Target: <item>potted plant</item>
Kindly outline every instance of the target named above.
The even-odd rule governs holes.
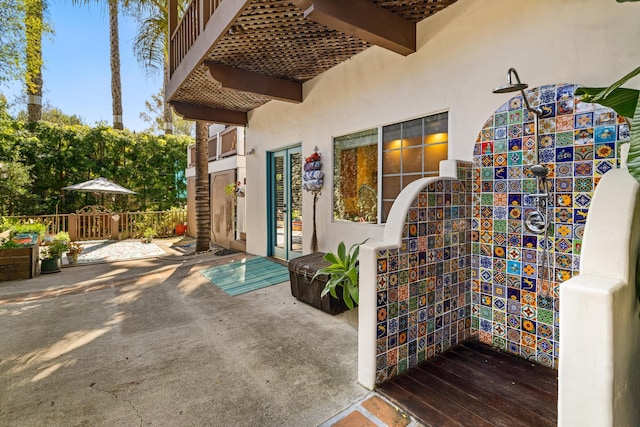
[[[314,279],[319,275],[324,274],[330,276],[320,296],[323,297],[328,293],[334,298],[339,299],[336,289],[338,287],[342,288],[341,294],[342,299],[349,309],[353,309],[358,302],[359,298],[359,291],[358,287],[359,277],[359,263],[358,259],[360,246],[365,243],[368,239],[360,243],[352,245],[347,252],[344,242],[340,242],[337,253],[329,252],[322,257],[332,265],[320,269],[314,274]]]
[[[69,233],[64,231],[61,231],[54,235],[54,241],[61,241],[67,243],[71,242],[71,239]]]
[[[45,235],[47,229],[46,225],[40,222],[35,222],[33,223],[16,224],[11,227],[13,236],[14,235],[21,238],[29,236],[32,240],[32,244],[40,244]]]
[[[71,241],[73,242],[68,242],[68,249],[67,256],[69,263],[70,264],[74,264],[77,262],[79,254],[83,251],[83,247],[80,243]]]
[[[45,246],[45,249],[42,254],[41,273],[52,273],[59,272],[61,268],[61,258],[63,254],[68,250],[68,245],[65,241],[59,240],[53,240],[50,244]]]
[[[187,224],[185,223],[177,223],[175,227],[175,234],[178,235],[182,235],[186,234],[187,228]]]
[[[155,230],[151,227],[147,227],[143,233],[143,242],[146,243],[151,243],[153,239],[157,234]]]

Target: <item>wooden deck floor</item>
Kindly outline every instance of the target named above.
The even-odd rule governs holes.
[[[502,352],[498,352],[485,345],[475,342],[467,342],[443,354],[402,376],[394,378],[378,387],[377,391],[404,408],[427,426],[509,426],[557,426],[557,371]]]

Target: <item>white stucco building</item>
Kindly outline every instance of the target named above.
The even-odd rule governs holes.
[[[361,255],[360,381],[369,388],[469,337],[560,370],[559,425],[638,425],[640,413],[634,402],[640,392],[640,373],[633,367],[638,355],[638,305],[632,287],[638,243],[633,239],[636,185],[615,200],[632,193],[632,200],[620,210],[622,216],[586,221],[589,206],[604,198],[593,193],[605,173],[620,166],[619,146],[628,139],[628,126],[610,110],[582,103],[573,95],[577,86],[606,87],[640,65],[640,4],[601,0],[463,0],[438,2],[437,13],[428,12],[428,1],[416,2],[416,17],[399,2],[388,2],[382,19],[377,15],[380,2],[369,2],[363,10],[373,29],[346,8],[331,8],[328,1],[224,1],[205,21],[190,49],[179,47],[166,96],[179,112],[193,119],[246,125],[245,144],[256,149],[246,160],[246,252],[289,259],[311,252],[313,195],[300,188],[306,158],[317,152],[321,155],[322,189],[315,212],[319,251],[334,250],[342,240],[349,245],[370,238]],[[416,333],[413,346],[397,341],[396,303],[387,301],[392,279],[411,287],[411,266],[401,264],[405,255],[430,262],[432,246],[461,258],[456,278],[469,289],[455,315],[470,319],[461,336],[452,333],[434,344]],[[551,234],[537,237],[523,227],[524,216],[533,209],[531,198],[537,184],[530,166],[546,164],[552,188]],[[543,111],[541,117],[531,117],[518,94],[494,94],[513,66],[529,87],[526,98]],[[399,41],[390,34],[407,28],[390,18],[389,32],[382,26],[389,12],[415,24],[415,45]],[[433,277],[435,286],[446,286],[453,274],[436,259],[433,274],[416,275],[415,284]],[[542,245],[549,245],[552,277],[542,278]],[[599,250],[619,255],[604,266],[584,265],[585,259],[597,264]],[[466,221],[460,236],[449,237],[452,218]],[[571,308],[559,323],[565,281]],[[443,159],[450,175],[442,175],[434,164]],[[470,203],[451,203],[467,190]],[[457,176],[456,167],[468,167],[468,177]],[[436,182],[445,182],[443,196],[441,205]],[[302,40],[306,49],[288,49]],[[596,341],[587,354],[580,348]],[[450,318],[443,330],[450,331],[454,323]],[[640,82],[632,80],[628,87],[640,88]],[[258,22],[270,30],[260,34]],[[456,183],[469,180],[464,191]],[[589,255],[581,260],[582,244]],[[608,229],[621,239],[609,239]],[[443,221],[444,232],[434,221]]]

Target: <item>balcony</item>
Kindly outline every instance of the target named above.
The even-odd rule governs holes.
[[[303,102],[302,84],[373,45],[377,45],[406,56],[416,51],[416,23],[446,8],[457,0],[348,0],[193,0],[182,13],[178,14],[178,0],[169,0],[169,64],[170,76],[165,95],[177,113],[189,119],[243,126],[247,124],[247,112],[275,99],[296,103]]]
[[[244,155],[244,133],[243,129],[234,127],[229,127],[224,130],[209,134],[207,158],[209,163],[214,162],[238,155]],[[188,147],[187,159],[188,159],[187,169],[188,167],[187,175],[191,175],[195,174],[196,158],[196,146],[193,144]],[[213,166],[212,170],[223,170],[217,166]],[[237,160],[233,167],[238,167]],[[228,161],[225,165],[228,166]]]

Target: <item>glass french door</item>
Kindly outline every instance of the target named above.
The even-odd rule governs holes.
[[[302,255],[302,172],[303,160],[300,146],[270,153],[269,192],[269,242],[271,255],[286,260]]]

